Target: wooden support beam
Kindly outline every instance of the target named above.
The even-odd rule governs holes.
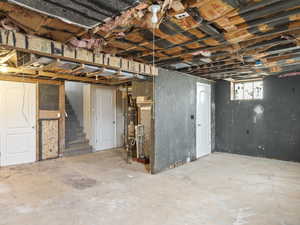
[[[87,77],[93,77],[97,76],[103,72],[103,68],[102,70],[94,71],[96,72],[91,72],[86,74]]]
[[[39,83],[52,84],[57,85],[61,84],[61,81],[52,80],[40,79],[36,78],[33,76],[17,76],[5,73],[0,73],[0,80],[5,81],[23,82],[30,83]]]
[[[99,84],[103,84],[110,85],[110,81],[106,80],[96,80],[92,78],[77,76],[76,76],[69,74],[53,73],[51,72],[39,71],[28,69],[21,69],[10,67],[6,67],[7,72],[5,73],[12,73],[28,75],[36,77],[46,77],[51,78],[68,80],[73,81],[85,82]]]

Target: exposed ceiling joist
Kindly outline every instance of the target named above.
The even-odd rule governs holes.
[[[10,76],[13,74],[17,74],[19,77],[22,76],[25,78],[35,78],[42,77],[46,78],[57,79],[73,81],[83,82],[97,84],[111,85],[115,85],[127,82],[130,80],[114,80],[110,81],[106,79],[91,79],[93,78],[75,76],[70,74],[52,73],[53,72],[38,71],[30,69],[21,69],[9,67],[5,67],[5,73],[0,74],[1,77],[6,75]]]
[[[257,1],[253,0],[241,0],[237,1],[219,0],[208,0],[198,1],[192,0],[156,1],[163,9],[159,16],[160,25],[153,30],[151,22],[151,14],[147,8],[153,2],[141,1],[136,6],[134,0],[126,0],[126,4],[135,7],[127,9],[123,7],[124,11],[118,16],[113,16],[89,30],[77,30],[66,23],[62,26],[53,26],[53,22],[60,23],[63,21],[55,20],[44,14],[38,14],[27,9],[40,23],[34,26],[24,17],[19,17],[9,5],[2,3],[4,18],[13,18],[6,25],[15,26],[28,33],[33,32],[42,36],[51,36],[55,40],[59,39],[83,49],[93,49],[143,63],[153,63],[153,34],[155,38],[155,61],[159,66],[213,79],[218,79],[223,76],[237,76],[242,69],[243,75],[252,77],[254,72],[260,75],[273,75],[274,71],[286,69],[281,64],[280,54],[290,55],[294,53],[292,49],[300,46],[300,1],[270,0]],[[69,7],[65,8],[67,0],[62,1],[50,0],[51,4],[65,9],[69,12],[89,14],[86,19],[106,10],[107,15],[116,15],[115,12],[120,12],[120,8],[102,1],[98,4],[104,4],[107,8],[97,5],[96,1],[80,2],[76,0]],[[244,73],[244,69],[253,68],[255,64],[261,64],[265,67],[261,73],[255,69],[250,73]],[[277,67],[269,67],[271,58],[278,61]],[[98,76],[96,71],[85,72],[90,78]],[[284,62],[291,65],[293,59],[289,59]],[[216,71],[221,71],[220,77],[216,75]],[[36,5],[45,0],[37,0]],[[28,0],[15,0],[22,3]],[[74,59],[78,63],[87,63]],[[77,8],[72,7],[78,4]]]

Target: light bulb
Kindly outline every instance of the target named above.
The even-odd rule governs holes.
[[[160,5],[156,4],[153,4],[155,5],[151,5],[149,8],[149,11],[153,13],[152,14],[151,22],[154,24],[158,23],[158,18],[157,14],[160,10],[161,9]]]

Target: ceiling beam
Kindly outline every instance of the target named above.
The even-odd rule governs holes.
[[[86,77],[76,76],[70,74],[66,74],[49,72],[42,71],[29,69],[21,69],[10,67],[4,67],[6,71],[5,73],[10,74],[21,74],[28,75],[36,77],[44,77],[58,79],[62,79],[72,81],[86,82],[87,83],[100,84],[111,85],[111,82],[108,80],[98,80],[91,78]]]

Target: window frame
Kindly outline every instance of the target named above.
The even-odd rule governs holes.
[[[263,100],[264,98],[264,86],[263,79],[257,79],[253,80],[247,80],[231,81],[230,90],[230,97],[231,101],[248,101],[259,100]],[[252,98],[245,98],[245,90],[243,90],[243,97],[241,98],[237,98],[235,90],[237,84],[242,84],[244,85],[246,83],[252,83]],[[262,89],[261,98],[255,97],[255,83],[257,82],[261,82],[262,86]]]

